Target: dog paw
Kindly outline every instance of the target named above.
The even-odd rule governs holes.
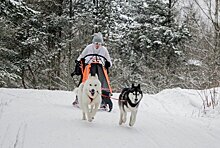
[[[86,120],[86,117],[84,116],[83,115],[82,120]]]
[[[130,127],[133,127],[134,123],[133,125],[131,124],[129,124]]]
[[[125,117],[122,121],[122,123],[125,123],[126,122],[126,118]]]
[[[82,119],[82,120],[86,120],[86,117],[84,113]]]
[[[122,121],[119,121],[119,125],[122,125]]]
[[[129,125],[130,126],[132,127],[134,124],[134,122],[130,122]]]

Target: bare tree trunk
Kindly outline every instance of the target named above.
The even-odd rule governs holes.
[[[62,29],[60,26],[58,29],[58,48],[59,48],[58,51],[57,60],[56,64],[58,65],[54,65],[57,67],[55,71],[56,71],[56,76],[59,77],[60,77],[61,73],[61,67],[60,69],[61,65],[61,56],[62,56],[60,48],[62,48],[60,44],[59,43],[60,42],[62,41]],[[58,16],[61,16],[63,13],[62,4],[63,6],[63,0],[58,0],[59,9],[58,10]]]
[[[94,24],[95,26],[93,30],[93,33],[98,32],[98,15],[99,11],[98,13],[99,4],[99,0],[93,0],[94,6],[95,4],[95,10],[96,8],[95,13],[95,18],[96,16]]]
[[[218,52],[217,57],[219,53],[220,48],[219,50],[219,30],[220,32],[219,23],[219,19],[218,21],[219,17],[219,0],[215,0],[215,15],[214,13],[215,17],[214,23],[215,33],[215,51],[217,54]]]
[[[25,89],[27,89],[25,82],[25,70],[26,69],[22,68],[22,77],[21,75],[22,79],[22,84]]]
[[[34,88],[35,90],[37,85],[36,77],[34,73],[29,64],[28,63],[28,68],[32,76],[32,84]]]
[[[71,77],[70,78],[71,70],[71,61],[72,57],[71,59],[72,44],[70,41],[69,43],[68,56],[67,54],[68,58],[68,70],[67,75],[68,73],[67,80],[67,90],[70,90],[71,89],[70,85]],[[69,11],[69,16],[71,21],[73,14],[72,7],[73,9],[73,2],[74,1],[70,0]],[[69,26],[69,38],[71,41],[72,37],[72,32],[71,27],[72,29],[72,24],[70,21]]]
[[[214,14],[215,18],[214,22],[215,34],[215,39],[214,48],[215,46],[214,53],[214,59],[213,64],[214,62],[213,69],[213,78],[214,82],[212,83],[216,83],[216,81],[218,81],[219,66],[218,65],[220,53],[220,48],[219,50],[220,46],[219,47],[220,40],[219,42],[220,38],[220,34],[219,21],[219,2],[220,0],[215,0],[215,12]]]
[[[212,34],[209,35],[213,38],[210,38],[209,43],[210,51],[207,59],[208,67],[207,66],[208,74],[208,81],[206,86],[209,88],[216,87],[216,81],[218,81],[219,77],[219,73],[220,69],[219,67],[220,45],[220,35],[219,16],[219,4],[220,0],[207,1],[203,0],[203,1],[206,5],[207,8],[202,7],[198,0],[194,0],[195,2],[199,7],[208,20],[210,20],[212,24],[214,29],[213,28],[214,35]],[[211,2],[214,2],[214,6],[213,8],[213,3]],[[213,17],[213,13],[214,11],[214,15]],[[206,47],[205,47],[206,49],[208,48]]]

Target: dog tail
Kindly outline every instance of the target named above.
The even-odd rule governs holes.
[[[77,95],[79,95],[80,90],[82,92],[84,84],[80,84],[80,86],[75,88],[73,92]]]

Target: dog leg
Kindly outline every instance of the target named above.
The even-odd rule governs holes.
[[[91,115],[89,115],[88,120],[90,122],[92,122],[93,118],[92,119]]]
[[[125,111],[123,111],[122,118],[122,122],[125,123],[127,119],[126,120],[127,116],[127,112]]]
[[[91,107],[90,110],[90,114],[92,121],[94,118],[94,109],[95,105],[94,104],[89,107]]]
[[[121,125],[121,124],[126,122],[126,119],[127,113],[122,106],[121,108],[120,106],[120,114],[119,125]]]
[[[120,114],[119,125],[123,125],[122,124],[123,113],[120,109]]]
[[[89,122],[93,122],[91,121],[93,120],[90,112],[88,112],[87,117]]]
[[[91,117],[90,113],[91,115],[89,107],[86,103],[83,109],[83,111],[85,115],[86,116],[88,121],[91,122],[92,121]],[[86,119],[86,118],[85,117],[85,119]]]
[[[82,112],[83,115],[82,120],[86,120],[86,117],[85,112]]]
[[[100,103],[96,103],[93,107],[91,115],[92,117],[93,120],[94,118],[94,117],[96,114],[100,105],[98,104]]]
[[[130,119],[129,126],[133,126],[136,120],[137,111],[132,111],[131,114]]]
[[[86,120],[86,116],[85,107],[81,104],[80,103],[81,106],[80,107],[82,111],[82,120]]]
[[[90,123],[92,120],[92,119],[89,107],[87,107],[89,106],[85,107],[85,113],[87,117],[87,119]]]

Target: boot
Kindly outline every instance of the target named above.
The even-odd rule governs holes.
[[[78,101],[78,97],[76,95],[76,98],[74,102],[71,104],[74,106],[78,104],[79,104]]]

